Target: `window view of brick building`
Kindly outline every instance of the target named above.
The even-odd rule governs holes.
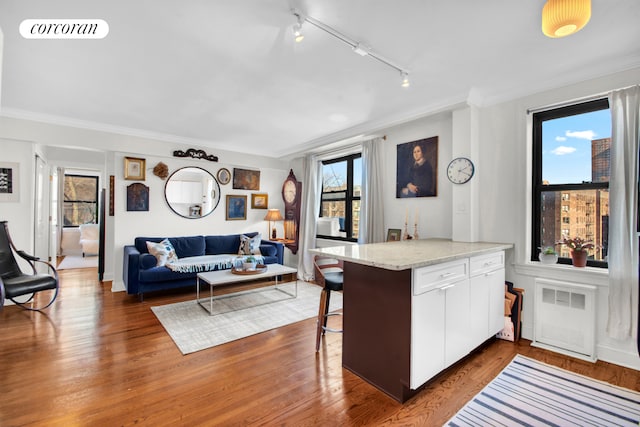
[[[578,236],[595,243],[599,248],[593,252],[592,260],[606,261],[608,242],[609,216],[609,189],[591,189],[589,190],[567,190],[542,192],[541,229],[543,246],[550,246],[565,237],[573,237]],[[592,182],[608,182],[610,171],[610,138],[591,140],[591,160]],[[559,255],[563,257],[569,257],[569,249],[562,245],[558,245]]]

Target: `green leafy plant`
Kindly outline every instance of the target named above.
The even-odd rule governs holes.
[[[547,246],[540,248],[542,253],[545,255],[557,255],[557,253],[554,247],[552,246]]]
[[[556,243],[558,244],[563,244],[573,251],[587,251],[596,247],[596,246],[592,241],[588,241],[579,237],[569,238],[564,238]]]
[[[257,259],[256,258],[252,256],[248,256],[244,261],[246,263],[257,263]]]

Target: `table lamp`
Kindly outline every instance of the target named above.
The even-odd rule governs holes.
[[[275,224],[274,224],[272,229],[271,227],[271,222],[274,221],[279,221],[284,219],[281,214],[279,210],[280,209],[268,209],[268,211],[265,217],[264,216],[264,220],[269,221],[269,230],[271,230],[271,237],[272,239],[276,239],[277,235]]]

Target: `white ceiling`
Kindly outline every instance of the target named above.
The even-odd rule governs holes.
[[[112,0],[0,0],[0,27],[4,34],[1,111],[4,115],[152,137],[203,148],[231,150],[281,157],[398,123],[468,100],[479,105],[486,105],[618,71],[640,66],[640,0],[592,0],[592,19],[580,33],[561,39],[545,38],[540,29],[540,13],[545,0],[331,0],[315,1],[271,0]],[[26,40],[17,32],[20,21],[32,18],[101,18],[109,24],[109,35],[103,40]],[[291,28],[296,21],[290,10],[294,6],[410,71],[411,87],[402,89],[398,72],[370,58],[354,54],[348,46],[309,24],[303,26],[306,37],[300,45],[293,42]]]

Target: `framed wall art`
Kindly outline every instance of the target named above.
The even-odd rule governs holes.
[[[141,183],[134,183],[127,186],[127,211],[149,211],[149,187]]]
[[[390,229],[392,228],[388,229],[387,237],[386,241],[388,242],[395,241],[400,241],[402,233],[400,229]]]
[[[225,168],[222,168],[218,170],[217,174],[217,178],[218,182],[222,185],[225,185],[229,183],[231,179],[231,174],[229,170]]]
[[[225,220],[246,220],[247,206],[247,195],[226,195],[226,211]]]
[[[268,194],[264,193],[255,193],[251,195],[251,207],[254,209],[268,209]]]
[[[233,189],[252,190],[260,190],[260,171],[235,168],[233,170]]]
[[[428,138],[397,145],[397,191],[396,198],[429,197],[437,196],[437,174],[438,136]]]
[[[115,181],[115,176],[110,174],[109,179],[109,216],[114,216],[114,201]]]
[[[129,157],[124,157],[124,180],[134,180],[145,181],[145,159]]]
[[[0,202],[19,202],[19,163],[9,162],[0,162]]]

